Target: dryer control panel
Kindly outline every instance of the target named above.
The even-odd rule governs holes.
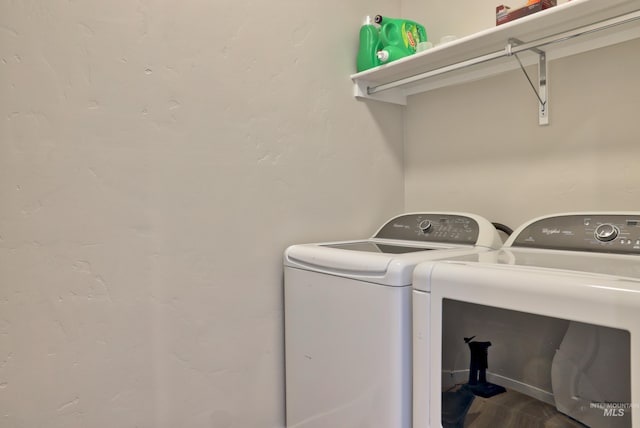
[[[543,218],[526,225],[512,242],[512,247],[521,247],[600,252],[631,254],[640,254],[640,212],[636,215],[610,214],[585,214],[565,215]]]
[[[443,214],[428,214],[408,214],[397,217],[391,220],[382,227],[373,238],[378,238],[411,241],[468,244],[472,245],[477,243],[480,230],[479,224],[473,218],[461,215]]]

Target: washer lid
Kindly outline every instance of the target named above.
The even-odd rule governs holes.
[[[285,254],[285,263],[290,266],[306,268],[310,270],[328,272],[345,275],[358,275],[377,276],[384,275],[387,271],[389,265],[393,259],[393,257],[383,254],[355,251],[345,251],[338,248],[332,248],[325,245],[296,245],[288,248]]]
[[[630,278],[640,278],[640,258],[636,255],[609,253],[599,253],[588,251],[549,250],[539,249],[515,248],[506,248],[495,252],[497,264],[510,265],[526,268],[536,268],[554,269],[566,271],[611,275]]]
[[[582,275],[593,274],[613,277],[640,280],[640,261],[638,256],[625,254],[618,254],[525,248],[517,248],[513,247],[478,253],[471,253],[456,257],[450,257],[443,261],[426,262],[417,266],[414,272],[414,288],[423,291],[429,291],[432,272],[436,265],[446,264],[465,265],[472,269],[484,269],[487,275],[514,275],[514,282],[519,272],[546,271],[556,272],[558,276]]]
[[[496,228],[487,220],[474,214],[429,212],[404,214],[393,218],[383,225],[370,239],[295,245],[286,249],[284,256],[284,266],[389,286],[410,286],[413,282],[412,278],[413,270],[417,264],[426,260],[444,259],[464,254],[486,251],[490,248],[501,248],[502,242]]]
[[[356,280],[390,286],[410,286],[413,281],[413,270],[419,263],[429,260],[439,260],[477,252],[487,252],[486,248],[458,245],[434,244],[422,247],[414,246],[395,245],[387,242],[382,243],[376,240],[368,241],[352,241],[317,244],[311,244],[293,245],[285,250],[284,265],[291,268],[296,268],[318,273],[344,277]],[[355,250],[361,245],[372,249],[371,245],[396,252],[376,252]],[[348,250],[341,247],[353,247]],[[409,252],[400,252],[411,249]]]
[[[385,244],[368,240],[364,241],[359,241],[329,244],[320,244],[320,246],[345,250],[376,253],[399,254],[421,251],[427,251],[435,248],[417,247],[413,246]]]

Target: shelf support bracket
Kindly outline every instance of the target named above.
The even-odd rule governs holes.
[[[534,52],[538,55],[538,87],[537,90],[532,80],[525,69],[518,55],[512,51],[513,45],[517,46],[523,43],[519,40],[513,38],[509,40],[505,49],[508,56],[514,56],[518,62],[521,69],[528,81],[537,98],[539,105],[539,125],[549,125],[549,109],[548,70],[548,63],[546,53],[538,48],[532,47],[528,49]]]

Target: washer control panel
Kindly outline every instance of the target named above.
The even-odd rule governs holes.
[[[435,214],[426,213],[424,214],[408,214],[397,217],[391,220],[380,229],[374,238],[379,238],[411,241],[468,244],[472,245],[477,243],[479,232],[479,226],[475,219],[461,215]]]
[[[512,246],[521,247],[603,252],[630,254],[640,254],[640,213],[636,215],[601,214],[565,215],[540,219],[528,225],[515,237]]]

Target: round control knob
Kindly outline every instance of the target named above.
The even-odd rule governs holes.
[[[611,224],[606,223],[598,226],[594,233],[595,237],[598,241],[605,242],[609,242],[613,240],[617,237],[619,233],[619,229],[615,226]]]
[[[425,233],[429,231],[432,227],[432,223],[428,220],[424,220],[420,222],[418,226],[423,233]]]

